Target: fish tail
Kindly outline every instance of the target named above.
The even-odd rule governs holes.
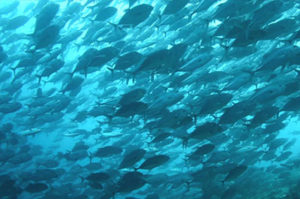
[[[79,176],[81,180],[81,183],[83,183],[85,179],[84,177],[80,176]]]

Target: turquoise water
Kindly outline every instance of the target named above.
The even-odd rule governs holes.
[[[300,199],[299,118],[300,103],[299,88],[300,43],[299,36],[299,1],[269,0],[224,0],[220,1],[204,0],[143,0],[38,0],[20,0],[10,1],[0,0],[0,139],[0,199],[22,198],[62,199],[75,198],[97,198],[194,199]]]

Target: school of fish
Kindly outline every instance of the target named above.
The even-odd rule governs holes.
[[[257,199],[300,199],[300,150],[299,131],[295,128],[291,133],[284,130],[298,121],[300,109],[300,0],[71,0],[12,0],[0,2],[0,199]]]

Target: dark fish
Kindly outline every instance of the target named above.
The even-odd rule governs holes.
[[[126,155],[125,156],[120,164],[119,168],[121,169],[124,168],[129,168],[134,166],[134,164],[141,160],[144,156],[146,152],[145,150],[141,149],[137,149],[135,150],[134,150],[130,152]]]
[[[123,94],[119,102],[119,105],[123,106],[128,104],[133,103],[140,100],[142,98],[143,98],[146,93],[146,90],[141,88],[136,89],[132,90],[127,93]]]
[[[118,183],[118,192],[124,193],[128,193],[134,190],[136,190],[142,187],[146,184],[146,182],[142,173],[138,172],[129,172],[122,176]]]
[[[294,111],[296,112],[300,110],[300,96],[298,97],[294,97],[289,99],[286,104],[285,104],[281,110],[284,111]]]
[[[0,105],[3,104],[8,103],[12,98],[12,96],[7,93],[4,92],[0,94]]]
[[[200,126],[196,127],[196,129],[190,134],[190,138],[195,139],[203,140],[218,134],[225,130],[222,127],[216,123],[211,122],[207,122]]]
[[[28,22],[29,18],[30,17],[24,16],[18,16],[14,18],[9,20],[7,24],[4,27],[5,30],[13,30],[18,28],[24,25]]]
[[[189,1],[190,0],[171,0],[167,5],[162,14],[165,15],[169,15],[177,13],[179,11],[185,7]]]
[[[30,185],[29,183],[25,189],[26,191],[32,193],[36,193],[44,191],[48,189],[48,188],[47,184],[41,183],[30,183]]]
[[[222,182],[224,183],[225,182],[232,181],[236,179],[240,176],[246,171],[248,167],[244,165],[239,165],[241,166],[237,166],[230,170],[228,174],[227,174],[225,178]]]
[[[231,199],[235,197],[238,192],[237,191],[236,187],[232,186],[226,190],[221,196],[221,199]]]
[[[146,198],[144,199],[160,199],[159,195],[155,193],[151,194],[148,194]]]
[[[115,155],[121,154],[123,150],[122,149],[122,148],[114,146],[105,146],[107,147],[102,147],[97,150],[94,154],[94,156],[99,157],[109,157]]]
[[[137,64],[142,60],[143,56],[143,55],[137,52],[131,52],[126,54],[125,54],[119,57],[115,64],[115,67],[111,70],[125,70],[136,64]]]
[[[0,63],[4,62],[7,58],[8,57],[6,53],[4,51],[2,46],[0,46]]]
[[[79,61],[73,73],[77,71],[83,71],[85,75],[89,72],[89,69],[94,68],[97,70],[101,69],[99,68],[101,67],[114,58],[119,54],[119,50],[113,47],[108,47],[100,50],[97,50],[93,48],[87,50],[79,59]]]
[[[90,147],[86,144],[84,143],[86,142],[80,141],[76,143],[72,149],[72,153],[73,152],[84,150],[86,150]]]
[[[204,0],[206,1],[202,1],[198,7],[196,8],[194,12],[199,12],[200,10],[200,12],[204,10],[206,10],[211,7],[214,3],[217,3],[213,0]]]
[[[165,49],[161,49],[163,50],[154,51],[156,52],[151,53],[144,58],[138,68],[135,72],[136,73],[143,71],[150,71],[155,72],[159,69],[168,68],[170,63],[169,52],[169,50]]]
[[[273,23],[264,28],[265,33],[266,31],[266,35],[265,39],[275,39],[275,38],[284,36],[288,35],[292,32],[295,32],[297,26],[296,23],[295,19],[291,19],[287,18],[285,19],[283,19],[275,23]]]
[[[59,166],[59,164],[60,162],[56,160],[46,159],[42,160],[40,160],[42,161],[37,164],[40,165],[46,168],[57,168],[55,167]]]
[[[168,161],[170,159],[169,156],[165,155],[156,155],[154,156],[149,158],[144,161],[139,168],[139,169],[152,170],[152,169],[162,165]]]
[[[49,65],[46,66],[41,73],[42,74],[36,75],[38,78],[38,82],[40,83],[42,77],[48,77],[56,72],[61,68],[64,66],[65,62],[63,60],[57,59],[52,60],[49,64]]]
[[[89,186],[95,189],[102,190],[104,188],[102,184],[98,182],[89,182]]]
[[[173,134],[169,133],[161,133],[156,136],[155,137],[151,142],[153,143],[157,143],[162,141],[171,136]]]
[[[134,7],[128,10],[121,18],[119,22],[119,25],[122,25],[128,27],[134,27],[146,20],[152,12],[153,8],[151,5],[145,4],[141,4],[139,5]]]
[[[83,84],[84,79],[79,76],[74,76],[74,78],[73,76],[69,82],[67,82],[67,83],[62,90],[63,94],[64,93],[68,91],[71,91],[76,89],[80,89],[81,87],[82,82]]]
[[[264,4],[264,5],[253,12],[251,22],[252,20],[252,24],[251,27],[254,28],[259,28],[261,27],[272,20],[276,18],[276,15],[281,14],[279,11],[284,9],[283,2],[281,1],[271,1]]]
[[[87,120],[88,115],[87,117],[88,111],[86,110],[81,111],[77,112],[76,116],[72,119],[74,121],[81,122],[85,120],[86,118]]]
[[[284,161],[288,159],[289,159],[289,158],[293,153],[290,151],[286,151],[284,152],[277,157],[276,160],[276,161],[281,162],[279,161]]]
[[[299,64],[300,62],[298,58],[300,54],[300,48],[296,46],[292,45],[286,45],[284,46],[279,48],[275,48],[270,52],[266,53],[263,57],[261,65],[256,71],[263,71],[267,72],[272,71],[279,67],[283,68],[294,64]]]
[[[52,25],[50,26],[49,26],[37,33],[34,37],[35,49],[39,49],[46,48],[55,44],[55,43],[59,38],[59,36],[60,26],[56,25]]]
[[[132,102],[128,104],[126,104],[124,105],[119,108],[115,114],[115,116],[124,117],[128,117],[136,115],[141,115],[145,113],[148,107],[149,106],[145,103],[141,102]]]
[[[14,165],[18,165],[29,161],[32,160],[32,156],[30,154],[26,153],[20,153],[16,154],[8,160],[8,162],[14,164]]]
[[[243,101],[238,103],[237,103],[230,107],[225,109],[224,113],[223,114],[220,118],[219,123],[222,124],[232,124],[248,115],[249,115],[255,110],[256,104],[252,101]]]
[[[0,112],[5,114],[10,113],[11,113],[15,112],[21,109],[22,108],[22,104],[18,102],[13,102],[9,103],[4,103],[0,105]]]
[[[96,16],[94,20],[97,21],[104,21],[110,18],[116,14],[117,12],[117,8],[113,7],[106,7],[98,10],[98,14]]]
[[[27,180],[40,181],[50,181],[56,179],[63,174],[64,170],[60,168],[58,169],[37,169],[28,176],[29,179]]]
[[[214,94],[207,97],[203,99],[203,104],[201,108],[200,114],[212,114],[216,111],[220,109],[229,103],[233,96],[234,95],[228,94],[224,94],[220,93],[222,94]]]
[[[99,172],[95,173],[92,173],[85,178],[86,180],[94,182],[103,182],[107,181],[111,177],[108,173],[104,172]]]
[[[191,153],[193,154],[189,155],[189,158],[193,160],[198,160],[204,155],[209,153],[213,151],[215,147],[215,145],[211,144],[206,144],[204,145],[199,147],[193,152]]]
[[[37,16],[36,20],[35,29],[33,34],[35,34],[46,28],[46,27],[50,25],[51,21],[53,20],[57,13],[59,9],[59,5],[54,3],[49,3],[43,8]]]
[[[271,118],[279,113],[279,108],[278,108],[274,106],[268,106],[266,107],[265,107],[260,111],[257,112],[254,117],[251,121],[248,127],[253,128],[254,128],[264,123]]]

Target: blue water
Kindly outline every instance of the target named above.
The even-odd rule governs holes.
[[[38,0],[18,0],[10,1],[0,0],[0,198],[5,199],[22,198],[53,199],[125,198],[166,199],[296,199],[300,198],[300,143],[299,134],[300,87],[299,80],[300,52],[299,26],[300,2],[279,0],[201,0],[159,0],[153,1],[143,0]]]

